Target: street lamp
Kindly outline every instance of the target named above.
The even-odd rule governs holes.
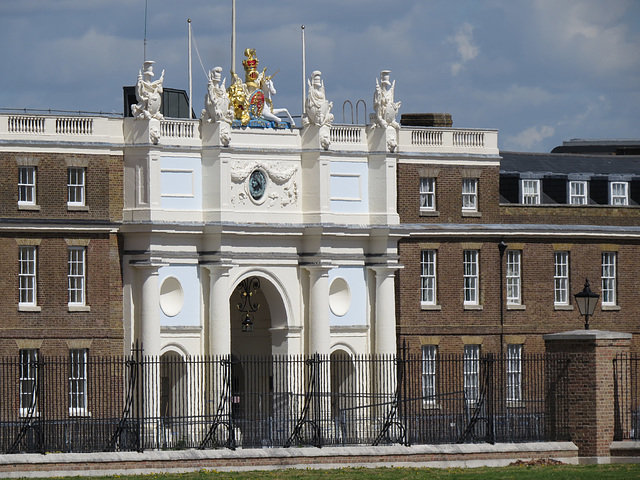
[[[585,316],[585,330],[589,330],[589,316],[592,316],[595,310],[596,305],[600,295],[591,291],[588,279],[585,279],[585,283],[583,291],[578,293],[574,294],[575,299],[579,309],[581,315]]]
[[[251,297],[255,294],[260,287],[260,281],[258,277],[253,277],[249,278],[246,278],[239,283],[238,288],[240,298],[240,302],[236,306],[243,315],[242,328],[242,332],[250,333],[253,332],[253,326],[252,315],[257,311],[260,306],[257,302],[252,301]]]

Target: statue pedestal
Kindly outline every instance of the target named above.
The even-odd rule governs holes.
[[[125,143],[130,144],[145,145],[152,144],[157,145],[160,137],[160,120],[154,119],[145,119],[125,118]]]
[[[229,146],[231,138],[231,126],[225,122],[202,122],[201,127],[202,145],[221,147],[219,146],[225,147]]]
[[[390,126],[385,128],[369,125],[367,128],[367,134],[369,150],[373,152],[395,152],[397,148],[397,132],[395,128]]]
[[[303,128],[301,137],[302,143],[302,149],[319,149],[328,150],[330,143],[330,126],[325,125],[321,126],[310,124]]]

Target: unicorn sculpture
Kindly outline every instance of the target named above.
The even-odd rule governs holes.
[[[279,70],[269,77],[265,74],[266,68],[260,75],[259,82],[260,88],[264,95],[265,100],[265,104],[261,115],[267,120],[279,123],[281,122],[281,118],[276,115],[281,114],[285,114],[292,127],[295,127],[295,123],[292,117],[286,108],[274,108],[272,98],[277,92],[272,79],[277,74]]]

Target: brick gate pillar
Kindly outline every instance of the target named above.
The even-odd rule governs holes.
[[[579,457],[595,457],[596,462],[607,461],[601,457],[610,457],[610,446],[613,441],[615,420],[614,405],[614,377],[613,360],[616,355],[629,352],[632,334],[594,330],[577,330],[568,332],[545,335],[546,352],[551,353],[568,353],[570,361],[568,368],[569,396],[568,404],[569,416],[569,429],[572,441],[579,447]]]

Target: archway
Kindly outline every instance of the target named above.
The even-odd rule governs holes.
[[[183,424],[188,415],[188,381],[187,366],[182,356],[178,353],[170,351],[163,354],[160,358],[160,402],[159,443],[162,448],[176,448],[186,437],[186,425]]]
[[[331,392],[331,417],[334,423],[337,438],[344,443],[348,443],[353,440],[357,430],[356,425],[361,414],[356,407],[357,407],[358,392],[362,386],[358,385],[356,371],[356,367],[352,358],[345,350],[337,350],[332,352],[330,358]]]
[[[283,329],[287,323],[285,304],[279,289],[272,280],[262,272],[257,274],[253,273],[240,277],[230,297],[232,369],[232,403],[231,408],[234,424],[239,427],[243,446],[266,446],[271,440],[274,415],[274,384],[279,385],[283,380],[273,377],[282,375],[274,372],[275,361],[273,357],[281,343],[272,339],[272,329]],[[252,331],[243,331],[243,324],[248,312]]]

